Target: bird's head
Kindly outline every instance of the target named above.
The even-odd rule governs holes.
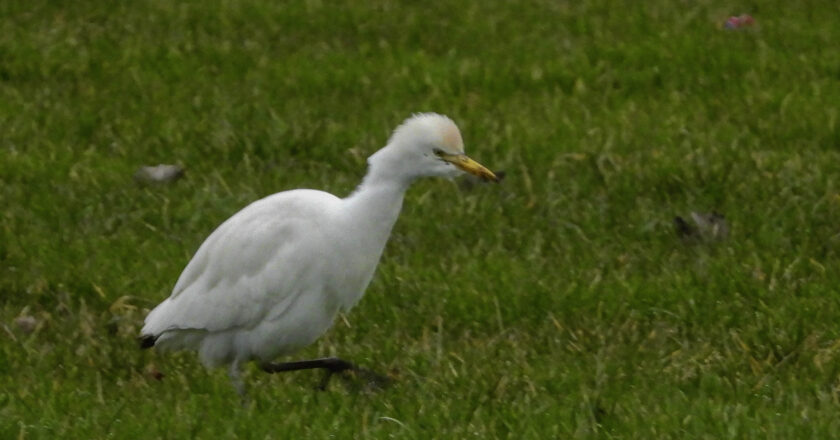
[[[392,171],[411,178],[430,176],[454,177],[464,173],[469,173],[486,180],[497,182],[499,178],[491,171],[465,155],[461,134],[455,123],[446,116],[432,113],[416,114],[408,119],[394,131],[387,146],[369,158],[370,164],[379,167],[386,167]]]

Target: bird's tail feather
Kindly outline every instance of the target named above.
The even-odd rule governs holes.
[[[157,336],[149,335],[142,335],[138,338],[140,349],[146,349],[154,347],[155,343],[157,339]]]

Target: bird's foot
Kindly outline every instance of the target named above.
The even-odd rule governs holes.
[[[352,389],[368,391],[378,391],[387,387],[392,381],[389,377],[381,375],[368,369],[361,368],[349,362],[338,359],[334,359],[334,363],[326,367],[324,376],[319,384],[318,390],[325,391],[333,375],[338,374],[340,378],[347,387]]]
[[[262,369],[269,373],[275,373],[308,369],[323,369],[325,373],[317,388],[325,391],[333,375],[338,374],[346,385],[354,388],[372,391],[384,389],[392,382],[390,378],[359,367],[347,361],[337,358],[325,358],[320,359],[280,363],[265,363],[261,365]]]
[[[394,380],[389,377],[370,370],[356,367],[350,370],[347,370],[340,375],[346,386],[359,390],[372,392],[381,391],[391,385]]]

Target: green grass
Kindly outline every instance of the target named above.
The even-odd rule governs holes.
[[[838,265],[840,245],[840,19],[836,2],[650,1],[625,4],[604,1],[444,2],[113,1],[4,1],[0,5],[0,361],[0,438],[709,438],[831,438],[840,430],[840,306]],[[366,157],[384,144],[392,128],[418,110],[446,113],[460,124],[470,155],[509,176],[501,185],[472,185],[430,180],[412,187],[375,279],[361,303],[300,358],[335,354],[397,377],[395,386],[372,394],[335,385],[327,392],[315,392],[316,373],[267,376],[248,369],[252,405],[243,408],[223,371],[204,371],[192,353],[163,355],[138,351],[135,339],[147,310],[166,297],[191,254],[216,225],[252,200],[284,189],[311,187],[347,195],[363,176]],[[714,209],[725,214],[732,230],[728,241],[685,245],[673,234],[673,216]],[[186,178],[170,186],[140,186],[131,179],[138,166],[163,162],[185,165]],[[757,27],[740,33],[720,29],[725,17],[746,12],[757,18]],[[13,321],[24,314],[38,319],[36,331],[26,334]]]

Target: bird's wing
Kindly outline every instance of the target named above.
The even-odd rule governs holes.
[[[206,239],[180,276],[171,296],[152,311],[147,317],[142,333],[153,335],[176,329],[190,329],[216,331],[240,327],[252,327],[258,324],[267,316],[276,315],[293,303],[300,294],[319,287],[311,284],[318,279],[310,274],[317,273],[328,249],[318,224],[328,215],[331,202],[339,199],[327,193],[297,190],[293,192],[281,193],[256,202],[236,214],[221,225]]]

